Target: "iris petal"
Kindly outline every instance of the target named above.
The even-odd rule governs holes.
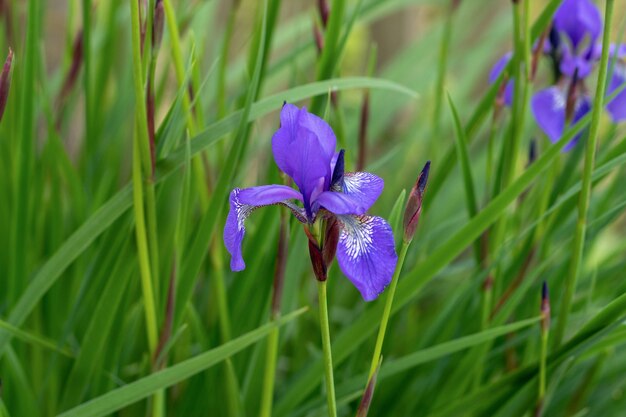
[[[577,50],[579,45],[587,38],[592,46],[598,38],[602,30],[602,18],[600,12],[593,2],[589,0],[564,0],[554,16],[554,25],[557,31],[564,33],[567,35],[571,42],[574,50]]]
[[[612,49],[613,57],[618,59],[618,60],[613,67],[613,71],[608,86],[606,94],[607,96],[611,95],[614,91],[623,86],[626,82],[626,62],[622,60],[626,57],[626,45],[621,45],[620,49],[616,47]],[[607,109],[613,121],[618,122],[626,120],[626,90],[623,90],[606,105]]]
[[[312,219],[313,215],[310,205],[315,196],[329,189],[331,177],[331,162],[335,155],[334,150],[336,140],[329,126],[322,120],[307,112],[305,108],[299,109],[295,106],[290,104],[285,104],[281,112],[281,126],[272,138],[272,147],[275,160],[280,169],[292,178],[302,193],[304,205],[308,215]]]
[[[230,208],[223,234],[224,243],[231,256],[231,262],[230,266],[233,271],[239,271],[245,269],[245,264],[242,254],[242,243],[245,233],[244,223],[249,214],[258,207],[275,204],[284,204],[293,210],[299,210],[296,206],[291,203],[287,200],[294,199],[302,201],[302,196],[298,191],[283,185],[268,185],[243,189],[235,188],[231,193],[229,198]]]
[[[563,134],[565,129],[566,107],[566,94],[561,88],[554,86],[538,92],[533,96],[531,105],[534,116],[537,123],[543,131],[553,143],[558,142]],[[591,105],[590,99],[586,96],[579,96],[577,100],[571,125],[573,125],[590,111]],[[564,151],[570,150],[580,139],[581,134],[577,134],[564,148]]]
[[[508,52],[500,58],[492,68],[489,75],[489,83],[494,83],[498,78],[512,57],[512,52]],[[504,93],[504,101],[507,106],[511,106],[513,98],[514,82],[511,77],[507,82]]]
[[[372,216],[341,216],[337,216],[341,230],[337,250],[337,259],[341,270],[359,291],[365,301],[371,301],[378,297],[391,281],[397,262],[393,234],[390,226],[383,218]]]

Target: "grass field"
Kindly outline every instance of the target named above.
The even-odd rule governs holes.
[[[0,416],[435,416],[626,416],[626,123],[626,2],[622,0],[445,0],[233,0],[1,0],[0,5],[0,55],[8,54],[0,87]],[[279,199],[245,189],[270,184],[296,200],[288,210]],[[370,195],[349,171],[369,172],[379,188]],[[247,211],[242,267],[236,253]]]

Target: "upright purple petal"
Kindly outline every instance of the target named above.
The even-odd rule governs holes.
[[[512,57],[512,52],[508,52],[500,58],[492,68],[489,75],[489,83],[491,84],[495,82],[508,64]],[[512,105],[514,86],[514,82],[511,77],[507,82],[505,89],[504,96],[504,100],[507,107]]]
[[[564,0],[554,16],[554,26],[558,32],[564,33],[570,40],[574,50],[577,50],[586,38],[589,46],[593,46],[598,38],[602,30],[602,18],[600,12],[594,3],[590,0]]]
[[[383,218],[364,215],[366,216],[337,216],[341,229],[337,250],[337,259],[341,270],[359,291],[366,302],[378,297],[391,281],[397,261],[392,230],[388,223]]]
[[[531,106],[536,121],[539,126],[552,142],[555,143],[559,141],[563,134],[565,129],[566,109],[566,93],[556,85],[547,89],[539,91],[533,96]],[[572,120],[570,125],[574,124],[590,111],[591,105],[590,99],[586,96],[580,96],[577,99]],[[564,147],[564,151],[571,149],[577,142],[580,138],[580,133]]]
[[[226,222],[223,235],[224,242],[227,249],[231,256],[231,270],[236,271],[244,270],[245,266],[242,255],[242,243],[245,233],[245,229],[244,224],[245,220],[253,210],[259,207],[273,204],[284,203],[291,199],[302,200],[302,196],[298,191],[283,185],[267,185],[243,189],[235,188],[231,193],[229,198],[230,208]]]
[[[329,126],[321,119],[307,112],[305,108],[299,109],[295,106],[290,104],[285,104],[281,112],[281,126],[272,138],[272,146],[274,157],[279,168],[293,179],[303,195],[305,208],[308,215],[312,216],[310,204],[316,196],[329,189],[331,176],[331,164],[335,154],[336,139]]]
[[[612,44],[611,53],[614,61],[613,72],[609,82],[606,95],[609,96],[616,90],[626,84],[626,43],[618,47]],[[610,114],[613,121],[618,122],[626,120],[626,90],[623,90],[606,105],[607,109]]]

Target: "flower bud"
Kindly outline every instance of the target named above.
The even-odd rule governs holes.
[[[318,8],[322,22],[323,26],[326,27],[328,21],[330,10],[327,0],[318,0]]]
[[[548,286],[546,281],[543,281],[542,290],[541,314],[542,316],[542,331],[547,331],[550,326],[550,304]]]
[[[419,221],[422,206],[423,198],[426,188],[430,166],[430,161],[428,161],[420,173],[414,186],[411,191],[405,210],[403,223],[404,227],[404,241],[408,243],[412,240]]]
[[[13,56],[13,52],[9,47],[9,52],[3,68],[2,72],[0,76],[0,120],[2,119],[6,106],[8,100],[8,96],[10,88],[11,69]]]

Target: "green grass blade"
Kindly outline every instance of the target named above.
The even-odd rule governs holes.
[[[273,328],[284,325],[304,313],[308,309],[304,308],[287,315],[275,321],[239,337],[227,343],[182,362],[114,390],[106,394],[65,412],[58,417],[89,417],[103,416],[119,410],[135,402],[150,396],[159,390],[167,388],[211,367],[267,336]]]

